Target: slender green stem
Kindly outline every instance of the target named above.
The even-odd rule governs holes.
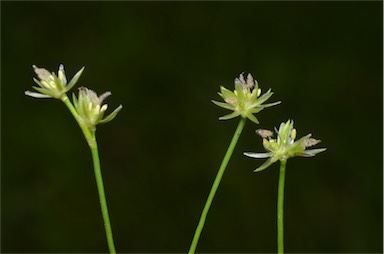
[[[284,193],[285,177],[286,165],[287,161],[286,160],[282,160],[280,164],[280,171],[278,189],[278,194],[277,215],[277,224],[278,234],[277,238],[278,244],[278,254],[283,254],[284,252],[284,227],[283,223],[284,203]]]
[[[111,254],[116,254],[113,238],[111,225],[109,217],[106,198],[104,188],[99,156],[97,143],[96,139],[95,132],[90,130],[83,121],[70,101],[67,96],[63,96],[62,100],[68,108],[76,120],[80,127],[83,133],[90,148],[92,155],[93,162],[95,175],[99,197],[101,208],[106,234],[108,247]]]
[[[102,175],[100,165],[100,161],[96,139],[94,136],[94,145],[90,147],[92,155],[94,167],[95,176],[97,185],[102,214],[104,221],[104,223],[109,250],[111,254],[115,254],[116,252],[113,238],[111,225],[109,217],[106,198],[104,188]]]
[[[241,118],[241,119],[234,134],[230,144],[224,157],[218,172],[211,189],[203,210],[197,227],[188,253],[191,254],[195,253],[196,248],[202,231],[204,226],[207,215],[219,185],[228,163],[230,159],[236,145],[246,122],[246,118]]]

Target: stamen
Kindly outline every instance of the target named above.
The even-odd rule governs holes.
[[[112,94],[111,93],[111,92],[108,91],[104,93],[98,97],[101,105],[101,103],[102,103],[104,99],[105,99]]]
[[[107,110],[108,106],[109,105],[105,104],[101,107],[100,112],[103,112]]]
[[[257,134],[263,138],[267,138],[272,136],[273,134],[273,132],[269,130],[262,129],[258,129],[255,131],[256,133]]]
[[[255,85],[255,82],[252,75],[249,73],[247,77],[247,79],[245,87],[246,88],[252,89]]]
[[[39,78],[39,79],[43,81],[43,80],[47,80],[51,75],[46,69],[42,68],[38,68],[38,67],[34,65],[31,67],[33,67],[35,72]]]
[[[303,143],[303,144],[305,147],[309,147],[317,144],[321,142],[321,140],[317,140],[313,138],[310,138]]]
[[[225,101],[226,102],[229,104],[234,105],[232,106],[236,106],[238,104],[238,100],[235,98],[229,97],[231,98],[226,98]]]

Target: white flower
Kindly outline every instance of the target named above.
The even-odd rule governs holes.
[[[264,109],[264,108],[273,106],[281,103],[280,101],[272,103],[266,104],[261,104],[268,100],[273,94],[270,88],[266,93],[261,96],[261,89],[258,88],[258,83],[253,78],[251,74],[248,74],[246,81],[241,73],[239,77],[235,79],[235,89],[233,92],[229,90],[222,86],[220,87],[221,93],[217,93],[224,99],[225,102],[220,102],[212,100],[213,103],[223,108],[234,111],[232,113],[219,118],[221,120],[226,120],[234,118],[238,116],[249,119],[257,124],[259,123],[257,119],[253,114],[257,113]]]
[[[58,75],[52,72],[52,73],[43,68],[39,68],[33,65],[34,70],[37,75],[39,79],[33,78],[33,80],[40,86],[38,87],[34,86],[33,88],[39,92],[39,93],[29,91],[25,91],[25,95],[30,96],[36,98],[55,98],[60,99],[64,98],[65,94],[75,85],[82,73],[85,67],[79,70],[74,76],[68,84],[65,74],[64,68],[63,64],[59,66]]]
[[[244,155],[249,157],[256,158],[269,158],[266,162],[256,169],[255,172],[261,171],[265,169],[274,163],[279,160],[282,161],[292,157],[298,156],[307,157],[312,157],[321,152],[325,151],[327,148],[311,149],[306,149],[306,148],[317,144],[321,141],[311,138],[311,133],[305,136],[296,141],[294,141],[296,137],[296,129],[293,128],[293,120],[289,120],[285,123],[281,123],[278,131],[276,130],[277,135],[277,139],[272,139],[272,132],[268,130],[256,130],[256,133],[260,135],[263,139],[263,144],[264,148],[269,152],[265,153],[259,153],[245,152]]]
[[[99,96],[93,91],[84,87],[80,87],[79,92],[78,100],[73,93],[73,102],[76,109],[81,118],[90,130],[95,131],[97,124],[102,123],[106,123],[114,119],[118,112],[122,109],[122,104],[117,108],[110,114],[107,117],[103,118],[104,114],[108,107],[107,104],[102,105],[104,99],[111,95],[111,92],[106,92]]]

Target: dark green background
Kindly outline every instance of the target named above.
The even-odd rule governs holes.
[[[109,90],[113,94],[107,101],[111,110],[121,103],[124,107],[115,120],[97,128],[103,174],[117,250],[121,252],[187,252],[207,195],[239,119],[221,122],[217,118],[229,112],[212,104],[211,99],[220,99],[217,93],[221,84],[233,90],[233,80],[243,71],[252,73],[264,91],[270,87],[275,93],[269,102],[281,100],[282,104],[259,113],[260,126],[248,121],[225,174],[212,207],[197,250],[201,252],[276,252],[276,210],[278,163],[258,175],[252,171],[264,161],[250,159],[242,155],[243,151],[263,151],[261,140],[253,131],[258,128],[271,129],[289,118],[294,119],[299,137],[311,132],[329,150],[311,159],[293,158],[287,163],[285,218],[286,252],[382,252],[383,225],[382,120],[382,2],[368,2],[1,2],[2,151],[1,158],[1,252],[103,252],[107,250],[90,153],[80,130],[64,104],[57,100],[38,100],[23,95],[34,86],[32,64],[57,72],[58,64],[63,63],[70,78],[83,66],[87,67],[76,87],[87,86],[99,93]]]

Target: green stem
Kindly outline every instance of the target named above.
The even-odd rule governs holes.
[[[109,217],[106,198],[104,188],[102,175],[100,165],[100,161],[96,139],[94,136],[94,145],[90,147],[92,155],[94,167],[95,176],[98,190],[99,197],[104,223],[109,250],[111,254],[115,254],[116,252],[113,238],[111,225]]]
[[[101,170],[97,143],[95,133],[94,131],[91,132],[82,119],[66,95],[62,99],[62,100],[68,108],[76,120],[82,131],[90,148],[92,155],[93,162],[95,175],[99,197],[101,208],[105,229],[109,251],[112,254],[116,254],[116,252],[113,239],[112,230],[109,217],[106,198],[104,188]]]
[[[94,145],[91,143],[94,142],[93,136],[92,134],[86,125],[83,121],[79,114],[78,114],[76,110],[67,96],[63,96],[62,100],[70,111],[74,117],[82,131],[87,141],[89,146],[90,146]]]
[[[230,159],[236,145],[246,122],[246,118],[241,118],[241,119],[234,134],[230,144],[224,157],[218,172],[211,189],[203,210],[197,227],[188,253],[191,254],[195,253],[196,248],[202,231],[204,226],[207,215],[219,185],[228,163]]]
[[[286,160],[282,160],[280,164],[280,173],[279,177],[278,194],[277,215],[277,224],[278,234],[277,238],[278,244],[278,254],[283,254],[284,252],[284,229],[283,220],[284,200],[284,193],[285,177],[286,165],[287,161]]]

